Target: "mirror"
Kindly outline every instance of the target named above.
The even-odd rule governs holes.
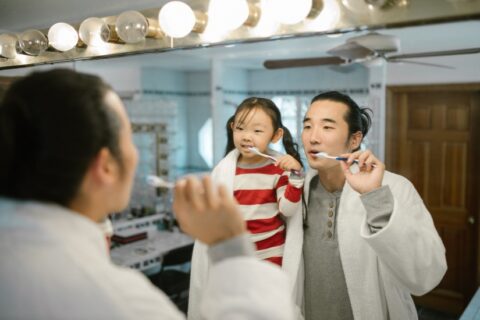
[[[255,95],[272,98],[282,110],[287,123],[298,140],[301,126],[301,119],[309,101],[316,93],[327,90],[340,90],[352,95],[360,104],[376,108],[373,129],[367,140],[367,145],[383,158],[384,150],[384,135],[385,103],[384,98],[386,86],[407,84],[467,82],[478,82],[480,78],[480,54],[468,54],[406,59],[402,62],[388,61],[388,56],[427,52],[440,52],[480,47],[480,39],[477,32],[480,28],[480,21],[475,20],[441,24],[379,30],[379,34],[394,37],[398,42],[398,51],[384,54],[384,58],[360,60],[356,63],[341,65],[328,65],[299,68],[294,67],[268,71],[262,64],[267,60],[293,59],[331,56],[325,52],[346,43],[349,38],[367,34],[367,32],[354,32],[333,37],[321,36],[294,38],[247,44],[234,44],[218,47],[139,55],[103,60],[79,61],[56,65],[0,71],[0,76],[18,76],[33,70],[61,66],[100,75],[117,90],[127,106],[133,123],[151,118],[151,112],[158,112],[158,118],[166,118],[175,132],[171,140],[175,150],[171,163],[175,165],[173,178],[190,172],[207,171],[221,159],[226,142],[224,128],[226,121],[240,102],[246,97]]]
[[[168,167],[155,170],[169,170],[172,180],[188,173],[209,171],[222,157],[226,142],[225,125],[239,103],[248,96],[260,96],[273,99],[280,108],[286,124],[299,142],[302,119],[311,98],[317,93],[328,90],[338,90],[347,93],[360,104],[372,108],[374,112],[373,127],[366,140],[366,147],[372,149],[381,159],[385,159],[387,150],[396,148],[388,144],[389,107],[393,102],[387,100],[388,87],[421,86],[436,84],[480,84],[480,54],[476,53],[480,47],[480,20],[467,20],[455,22],[382,29],[376,30],[379,34],[393,37],[394,48],[385,48],[386,38],[370,38],[373,54],[351,49],[341,52],[338,48],[353,37],[367,35],[367,31],[354,31],[329,37],[325,35],[295,37],[255,43],[231,43],[221,46],[156,53],[150,53],[100,60],[90,60],[12,70],[0,70],[0,77],[21,76],[33,70],[57,67],[65,67],[100,75],[119,93],[124,102],[133,123],[147,123],[151,130],[141,134],[137,145],[147,144],[144,150],[146,155],[154,143],[154,126],[166,121],[169,126],[165,132],[169,142],[168,163],[162,162],[163,152],[157,159],[147,158],[145,172],[153,169],[154,163]],[[437,228],[451,239],[444,240],[452,252],[466,252],[465,257],[475,255],[466,249],[470,238],[466,236],[465,217],[461,215],[452,230],[448,223],[454,219],[452,204],[445,213],[433,215]],[[452,303],[457,313],[468,296],[456,289],[468,286],[464,284],[475,277],[475,273],[452,274],[456,280],[442,285],[442,290],[452,297],[462,297]],[[333,57],[326,52],[335,48],[335,54],[346,54],[352,56],[353,63],[315,66],[298,68],[298,59]],[[455,105],[456,110],[450,111],[448,125],[452,127],[470,118],[463,114],[459,116],[462,106]],[[426,186],[420,182],[422,198],[429,200],[428,196],[444,195],[445,191]],[[283,63],[287,68],[272,70],[263,67],[266,60],[297,60]],[[419,147],[418,158],[412,157],[421,164],[425,162],[427,152]],[[464,192],[468,183],[452,179],[452,185]],[[467,170],[455,177],[479,177]],[[452,146],[460,156],[451,159],[460,159],[464,149]],[[441,202],[457,195],[453,190]],[[458,267],[451,272],[463,271],[459,258]],[[422,57],[418,53],[433,53],[431,57]],[[420,104],[418,113],[421,119],[424,114]],[[447,159],[444,153],[440,153],[438,160]],[[473,212],[462,207],[462,212]],[[468,55],[464,49],[473,49]],[[431,172],[431,176],[436,176],[438,172]],[[474,4],[479,2],[465,1]]]

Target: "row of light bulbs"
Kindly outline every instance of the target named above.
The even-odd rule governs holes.
[[[259,5],[245,0],[210,0],[207,14],[199,11],[195,11],[186,3],[179,1],[171,1],[165,4],[159,11],[158,20],[147,18],[141,13],[137,11],[126,11],[116,17],[98,18],[94,17],[88,18],[80,24],[78,31],[71,25],[63,22],[57,23],[50,27],[46,37],[41,31],[32,29],[19,34],[0,34],[0,56],[10,59],[16,58],[17,53],[21,52],[34,56],[40,55],[50,47],[61,52],[68,51],[77,46],[99,46],[107,42],[139,43],[147,37],[160,38],[165,34],[172,38],[183,38],[192,32],[199,33],[203,32],[208,24],[211,28],[222,29],[223,32],[230,32],[244,25],[251,27],[256,25],[261,14]],[[267,7],[273,11],[275,19],[278,23],[292,25],[300,22],[307,17],[312,18],[318,15],[322,8],[323,0],[261,0],[267,2]],[[108,22],[109,18],[115,20]]]

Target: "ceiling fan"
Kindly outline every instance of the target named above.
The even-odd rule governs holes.
[[[480,48],[475,48],[452,50],[415,53],[406,54],[388,55],[392,53],[398,52],[400,48],[400,41],[396,36],[380,34],[375,32],[371,32],[367,34],[350,38],[344,43],[327,51],[331,56],[308,58],[285,59],[275,60],[266,60],[263,66],[267,69],[275,69],[301,67],[305,67],[327,65],[350,65],[356,63],[367,63],[379,59],[383,59],[388,62],[399,62],[424,65],[452,69],[454,67],[431,63],[406,60],[413,58],[418,58],[459,55],[480,53]]]

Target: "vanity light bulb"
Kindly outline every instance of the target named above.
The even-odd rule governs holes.
[[[78,34],[76,30],[70,25],[66,23],[61,22],[55,24],[51,26],[48,32],[48,40],[50,45],[57,50],[62,52],[67,51],[75,47],[78,42]]]
[[[269,7],[273,14],[275,20],[280,23],[289,25],[296,24],[300,22],[306,18],[310,12],[312,8],[312,0],[269,0]]]
[[[0,56],[2,56],[9,59],[13,59],[16,58],[17,54],[18,53],[20,48],[19,47],[18,37],[16,35],[12,34],[1,34],[0,37]]]
[[[20,48],[26,53],[33,56],[37,56],[45,52],[48,47],[48,41],[44,34],[37,30],[31,29],[22,33],[19,38]]]
[[[173,38],[181,38],[186,36],[192,31],[194,27],[196,22],[196,18],[194,12],[188,5],[183,2],[179,1],[171,1],[164,5],[161,9],[159,13],[159,23],[162,30],[169,36]]]
[[[118,16],[116,20],[115,27],[117,33],[120,39],[127,43],[136,43],[140,42],[144,40],[147,34],[148,30],[148,22],[144,15],[137,11],[127,11],[122,13]]]
[[[371,12],[374,8],[375,7],[366,2],[368,1],[360,0],[341,0],[342,4],[349,10],[354,13],[361,14],[366,14]]]
[[[208,9],[209,24],[213,25],[217,32],[225,32],[232,31],[240,27],[247,19],[249,15],[249,9],[248,4],[246,0],[210,0],[209,11]]]
[[[107,24],[100,18],[92,17],[93,18],[88,18],[81,23],[79,30],[79,36],[82,41],[89,46],[99,46],[103,44],[109,40],[110,36],[110,30]]]

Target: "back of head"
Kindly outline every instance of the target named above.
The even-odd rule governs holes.
[[[66,206],[74,198],[89,166],[102,147],[108,147],[114,156],[119,156],[118,143],[119,120],[113,110],[105,104],[105,95],[110,88],[100,78],[66,69],[57,69],[50,71],[33,73],[14,83],[7,91],[0,107],[0,149],[2,153],[0,160],[0,196],[18,199],[26,199],[51,202]]]

